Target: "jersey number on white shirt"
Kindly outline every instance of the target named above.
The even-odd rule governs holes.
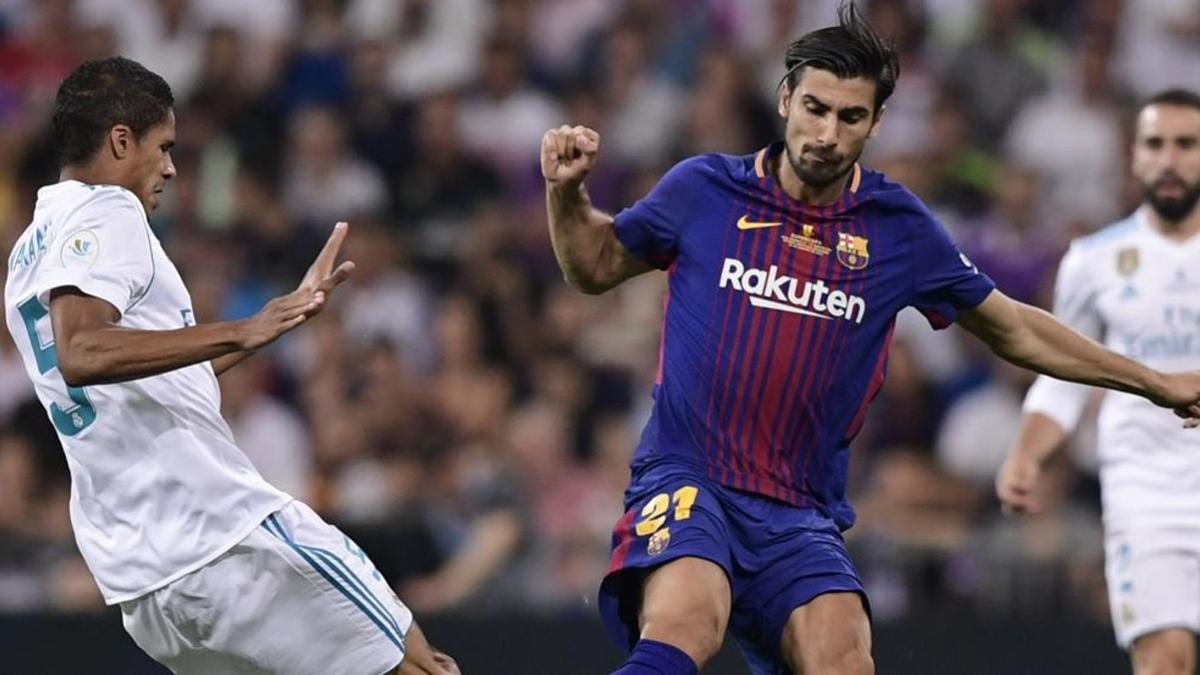
[[[50,403],[50,414],[54,425],[61,434],[71,437],[95,422],[96,412],[83,388],[66,386],[68,397],[77,404],[70,409],[64,410],[56,403]],[[56,348],[53,342],[43,345],[36,329],[37,322],[48,315],[48,312],[35,295],[18,305],[18,310],[23,320],[33,347],[33,351],[40,374],[45,374],[59,365]]]

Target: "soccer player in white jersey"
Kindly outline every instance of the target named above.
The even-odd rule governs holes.
[[[271,300],[251,319],[196,325],[187,288],[146,221],[167,181],[176,174],[170,155],[175,133],[172,93],[161,77],[124,58],[86,62],[67,77],[58,91],[52,128],[61,152],[61,182],[40,189],[32,222],[17,242],[8,263],[5,296],[7,326],[62,443],[72,476],[70,510],[77,543],[108,604],[120,606],[126,629],[144,651],[179,674],[256,673],[347,675],[458,673],[453,661],[430,647],[402,604],[356,544],[304,505],[266,483],[237,446],[221,414],[216,376],[320,311],[328,294],[353,270],[352,262],[333,267],[348,226],[340,223],[295,292]]]
[[[1190,91],[1170,90],[1149,99],[1137,117],[1132,169],[1144,192],[1144,202],[1128,219],[1074,242],[1062,261],[1056,288],[1055,313],[1074,328],[1106,343],[1109,348],[1162,371],[1200,368],[1200,145],[1200,96]],[[1132,395],[1108,391],[1099,417],[1099,442],[1109,597],[1117,640],[1131,654],[1135,675],[1193,674],[1196,661],[1195,634],[1200,631],[1200,437],[1184,429],[1177,418]],[[1083,386],[1042,377],[1033,385],[1026,399],[1024,420],[1017,440],[1000,471],[996,490],[1006,509],[1019,513],[1039,510],[1035,490],[1042,465],[1077,424],[1090,392]]]

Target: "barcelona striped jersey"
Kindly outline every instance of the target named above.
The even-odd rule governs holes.
[[[748,157],[711,154],[690,158],[673,167],[647,196],[615,216],[615,234],[632,254],[669,273],[661,352],[652,413],[633,458],[634,470],[661,461],[682,462],[724,485],[816,510],[845,530],[855,519],[845,495],[850,442],[861,427],[867,406],[882,385],[895,317],[906,306],[918,308],[936,329],[950,325],[959,311],[977,306],[995,287],[960,251],[928,208],[910,192],[878,172],[855,165],[839,200],[827,206],[807,205],[787,195],[767,167],[784,146],[778,143]]]

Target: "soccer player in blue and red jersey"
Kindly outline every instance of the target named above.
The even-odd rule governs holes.
[[[655,407],[635,454],[624,514],[615,527],[611,568],[601,587],[600,607],[609,630],[631,653],[618,675],[695,674],[731,631],[755,673],[861,674],[873,672],[866,595],[840,535],[856,517],[845,496],[848,447],[883,379],[894,318],[905,306],[917,307],[937,329],[956,321],[1009,361],[1053,376],[1136,393],[1197,422],[1200,373],[1165,375],[1117,355],[1064,326],[1047,313],[1007,298],[961,254],[929,209],[908,190],[857,163],[866,142],[877,131],[898,73],[897,57],[849,3],[840,10],[839,25],[809,33],[788,46],[777,109],[786,122],[785,139],[749,156],[705,155],[684,160],[667,173],[649,195],[613,218],[593,208],[582,182],[596,161],[600,138],[592,129],[565,126],[545,134],[542,159],[553,248],[569,284],[586,293],[600,293],[652,268],[667,270],[669,286]]]

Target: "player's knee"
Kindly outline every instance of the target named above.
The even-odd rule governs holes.
[[[839,649],[833,649],[823,650],[815,666],[804,671],[809,672],[833,675],[873,675],[875,671],[874,664],[869,648],[864,644],[852,644]]]
[[[724,637],[724,624],[718,617],[691,617],[679,615],[645,616],[641,633],[642,637],[670,644],[685,652],[700,666],[707,662],[721,647]]]

